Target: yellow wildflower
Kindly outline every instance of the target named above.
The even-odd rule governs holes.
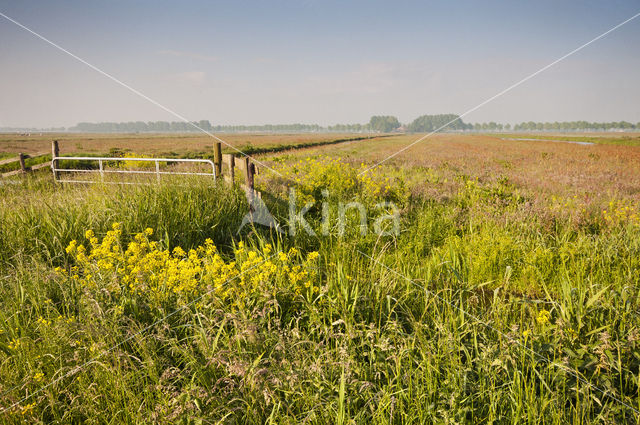
[[[44,317],[39,317],[36,322],[44,326],[49,326],[51,323],[51,321],[43,318]]]
[[[32,411],[35,406],[36,403],[35,402],[22,406],[21,410],[21,414],[23,415],[27,415],[28,414]]]
[[[75,252],[77,247],[77,242],[76,240],[72,240],[69,244],[65,250],[68,253],[66,254],[71,254]]]
[[[549,321],[550,316],[550,312],[544,309],[539,312],[537,318],[536,316],[536,320],[538,324],[543,325],[547,324]]]

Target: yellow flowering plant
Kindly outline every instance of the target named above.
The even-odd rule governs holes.
[[[307,157],[291,164],[283,164],[276,167],[279,173],[290,187],[293,182],[298,202],[302,205],[308,202],[319,202],[323,200],[323,190],[327,190],[330,196],[338,197],[344,200],[357,196],[363,199],[376,200],[392,200],[396,202],[403,201],[408,197],[408,191],[402,178],[398,176],[391,177],[388,173],[382,172],[380,166],[370,170],[364,163],[357,167],[343,161],[322,155],[315,157]],[[286,199],[289,195],[283,193],[282,197]]]
[[[155,169],[156,166],[154,161],[144,161],[126,160],[119,163],[120,167],[121,168],[129,170],[142,169]],[[123,158],[153,158],[153,156],[138,153],[128,152],[124,154]],[[159,162],[160,166],[166,165],[166,162]]]
[[[545,325],[549,323],[549,320],[551,316],[550,312],[547,310],[543,309],[538,312],[538,314],[536,318],[536,322],[541,325]]]
[[[628,224],[632,226],[640,226],[640,216],[634,204],[628,201],[610,201],[607,207],[602,210],[602,216],[606,225],[613,227]]]
[[[243,242],[239,242],[234,251],[234,259],[226,262],[210,238],[204,244],[187,251],[178,246],[171,250],[163,248],[160,242],[150,240],[154,230],[150,228],[135,235],[125,247],[122,241],[122,226],[115,222],[112,227],[100,241],[91,229],[86,232],[87,245],[71,241],[66,250],[75,262],[69,273],[58,268],[59,274],[71,279],[86,290],[108,295],[112,299],[130,297],[147,302],[153,307],[176,303],[184,304],[198,297],[206,296],[207,300],[240,309],[249,305],[275,298],[279,300],[313,302],[319,296],[317,261],[319,254],[315,252],[309,253],[306,258],[299,260],[297,250],[274,252],[274,248],[268,243],[261,248],[248,248]]]

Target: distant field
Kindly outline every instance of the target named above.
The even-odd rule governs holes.
[[[137,153],[177,156],[198,153],[211,153],[215,139],[205,134],[76,134],[62,133],[25,136],[21,136],[14,134],[0,134],[0,155],[23,152],[28,154],[51,150],[51,140],[58,140],[60,144],[60,150],[63,155],[84,153],[89,154],[104,154],[113,149],[126,150]],[[293,146],[303,144],[314,143],[352,137],[366,137],[366,134],[343,134],[332,133],[326,134],[223,134],[218,136],[230,145],[238,149],[250,151],[255,148],[265,148],[286,145]],[[223,144],[223,149],[231,153],[234,149]]]
[[[431,136],[384,164],[408,168],[416,167],[437,169],[448,177],[447,182],[450,187],[456,173],[490,180],[507,178],[521,190],[549,195],[583,196],[590,201],[610,196],[640,200],[640,146],[640,133],[551,133],[547,134],[503,133],[487,135],[477,134],[438,134]],[[214,139],[207,135],[193,134],[52,134],[25,136],[10,134],[0,134],[0,158],[10,157],[20,152],[29,154],[49,151],[51,139],[59,140],[62,155],[107,154],[116,150],[159,156],[211,156]],[[328,155],[356,164],[361,162],[372,163],[382,160],[416,140],[422,135],[405,134],[336,143],[331,142],[369,136],[365,134],[222,134],[220,138],[243,152],[259,156],[262,150],[290,148],[284,156]],[[543,139],[589,142],[596,143],[590,146],[550,142]],[[426,185],[419,189],[436,191],[443,196],[448,192],[445,188]],[[541,139],[537,141],[501,140],[505,138],[520,138]],[[283,157],[281,153],[267,154],[266,157]],[[233,149],[223,144],[223,151],[231,153]]]
[[[597,133],[589,132],[583,133],[507,133],[499,133],[495,134],[487,133],[489,135],[501,138],[521,138],[544,139],[549,139],[571,141],[588,142],[602,144],[612,144],[621,145],[640,146],[640,133],[624,132],[617,133],[607,132]]]
[[[210,135],[196,133],[184,134],[81,134],[65,133],[24,136],[8,133],[0,134],[0,157],[9,157],[20,152],[30,154],[50,151],[50,140],[59,140],[62,154],[105,154],[113,149],[128,150],[132,152],[157,155],[182,156],[188,154],[210,154],[215,140]],[[217,135],[230,146],[223,145],[223,150],[230,153],[235,150],[229,146],[251,153],[270,148],[289,146],[294,147],[343,139],[376,136],[371,134],[335,133],[301,134],[223,134]],[[487,137],[502,138],[515,138],[548,139],[622,145],[640,146],[640,133],[501,133],[497,134],[470,134],[466,135],[448,134],[440,134],[429,137],[429,141],[445,137],[462,137],[466,140],[481,141]],[[413,141],[422,135],[392,136],[400,143]]]
[[[596,144],[592,145],[580,145],[539,141],[525,141],[503,140],[496,137],[481,135],[436,134],[385,162],[385,166],[393,165],[409,171],[414,169],[416,177],[420,175],[419,170],[428,168],[442,175],[438,183],[426,182],[415,189],[445,196],[453,196],[456,176],[463,175],[489,182],[494,182],[505,178],[522,192],[536,198],[540,196],[577,196],[589,203],[596,201],[603,202],[611,197],[640,201],[640,146]],[[293,156],[326,155],[357,164],[362,162],[373,164],[384,159],[417,139],[420,135],[399,135],[393,137],[314,148],[289,154]]]

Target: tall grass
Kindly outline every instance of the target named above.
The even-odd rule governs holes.
[[[105,233],[113,222],[123,222],[125,234],[148,227],[154,228],[170,246],[194,246],[210,237],[220,246],[230,245],[247,209],[244,193],[236,188],[212,183],[203,179],[164,179],[164,183],[159,185],[125,185],[97,184],[93,185],[55,184],[47,177],[25,178],[20,184],[0,186],[0,194],[2,205],[0,212],[0,257],[4,262],[19,256],[37,256],[55,263],[60,261],[65,248],[71,239],[79,239],[89,227],[99,233]]]
[[[491,183],[483,190],[461,183],[458,194],[446,200],[413,195],[403,207],[400,236],[360,235],[358,228],[324,236],[286,235],[256,227],[236,232],[247,207],[241,190],[192,182],[188,187],[178,185],[61,187],[40,179],[27,179],[18,185],[1,187],[0,406],[19,405],[0,415],[3,422],[62,423],[382,423],[640,423],[640,350],[638,268],[640,229],[631,223],[603,224],[598,216],[580,225],[561,219],[531,218],[514,187]],[[151,226],[164,246],[194,248],[210,237],[229,261],[240,261],[236,250],[241,239],[250,247],[272,246],[273,252],[318,251],[318,295],[302,299],[285,283],[276,297],[259,294],[259,301],[239,310],[231,301],[205,297],[192,304],[175,305],[179,312],[156,323],[129,306],[123,310],[106,294],[84,288],[54,271],[54,266],[73,267],[64,249],[71,240],[83,240],[87,228],[103,236],[115,221],[122,222],[124,239]],[[262,197],[283,224],[287,211],[277,198]],[[319,229],[319,212],[308,214],[312,226]],[[224,285],[240,285],[238,278]]]

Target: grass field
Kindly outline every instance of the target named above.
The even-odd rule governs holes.
[[[51,140],[58,140],[61,156],[98,156],[121,157],[125,155],[137,156],[136,155],[173,158],[206,158],[213,159],[213,145],[216,140],[205,134],[67,134],[49,134],[45,133],[26,136],[13,134],[0,134],[0,159],[16,157],[20,153],[31,155],[46,155],[27,160],[27,167],[51,160]],[[248,134],[244,135],[232,134],[220,136],[223,153],[252,155],[270,152],[276,152],[341,143],[354,139],[358,140],[389,136],[383,135],[326,133],[328,134]],[[20,167],[17,162],[0,166],[0,173],[16,170]]]
[[[5,133],[0,135],[0,154],[21,152],[29,154],[51,151],[51,140],[59,140],[61,154],[105,154],[111,151],[128,151],[139,153],[152,154],[158,156],[171,156],[192,155],[201,153],[208,154],[212,152],[214,139],[208,135],[200,133],[184,134],[75,134],[71,133],[51,134],[34,134],[30,136],[23,136]],[[286,145],[294,146],[354,137],[367,137],[367,133],[359,135],[333,133],[323,134],[221,134],[220,138],[235,148],[250,151],[256,148],[271,148]],[[233,152],[231,147],[223,144],[223,149]]]
[[[640,134],[633,132],[627,132],[613,133],[609,132],[601,133],[555,133],[551,132],[542,134],[538,133],[530,134],[512,133],[501,133],[492,135],[497,137],[518,138],[551,139],[555,140],[574,141],[601,144],[608,144],[632,146],[640,146]]]
[[[418,137],[406,135],[346,142],[259,155],[273,170],[262,167],[256,183],[269,210],[288,231],[290,186],[296,189],[298,212],[306,201],[312,203],[305,217],[315,237],[302,230],[294,234],[256,225],[238,229],[249,207],[239,187],[185,178],[138,186],[55,186],[47,173],[32,174],[0,187],[0,423],[378,423],[572,423],[640,423],[640,147],[621,144],[578,145],[538,141],[505,141],[493,136],[438,134],[368,171],[360,173]],[[208,149],[212,140],[188,135],[182,145],[175,136],[63,137],[62,152],[99,153],[126,147],[137,153],[190,155]],[[275,146],[336,139],[335,135],[246,136],[233,136],[239,145]],[[37,140],[0,140],[0,152],[48,148],[49,136]],[[389,209],[392,201],[399,216],[399,233],[376,234],[377,219]],[[352,209],[343,228],[336,220],[345,204],[358,201],[368,217],[364,230]]]

